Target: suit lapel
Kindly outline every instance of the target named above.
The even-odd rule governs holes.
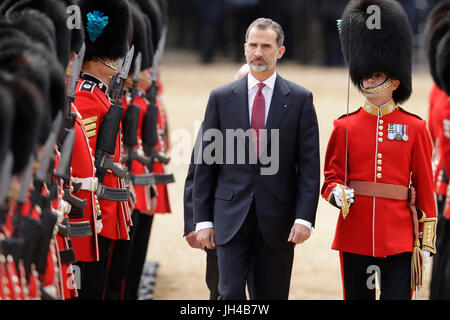
[[[268,142],[262,146],[268,146],[271,140],[270,129],[278,129],[281,122],[289,109],[289,98],[288,100],[289,89],[284,79],[277,74],[268,116],[266,123],[265,129],[267,129],[267,136]],[[230,111],[238,115],[239,123],[238,128],[242,128],[245,132],[250,128],[250,124],[248,100],[248,83],[247,76],[240,79],[242,80],[237,81],[232,89],[233,94],[230,101],[231,110]],[[250,147],[246,142],[246,148]]]
[[[271,137],[270,132],[271,129],[279,129],[280,124],[287,112],[289,108],[289,100],[287,96],[289,93],[289,89],[284,79],[278,75],[276,79],[272,98],[271,102],[268,116],[265,127],[267,130],[268,137],[268,141],[267,146],[270,141]]]
[[[248,88],[247,75],[235,83],[235,85],[232,89],[233,95],[232,94],[230,104],[232,107],[231,113],[233,111],[237,116],[238,114],[239,124],[236,128],[241,128],[245,131],[250,128],[250,124],[248,106]]]

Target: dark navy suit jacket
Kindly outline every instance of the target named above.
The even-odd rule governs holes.
[[[271,150],[271,143],[279,143],[279,168],[275,175],[261,175],[261,168],[269,165],[247,163],[243,164],[212,164],[200,163],[196,165],[193,189],[193,200],[194,222],[213,221],[216,245],[224,245],[236,234],[246,217],[253,202],[255,206],[260,229],[263,237],[270,247],[285,246],[292,226],[296,218],[308,221],[314,225],[320,185],[319,135],[317,118],[310,91],[277,75],[265,128],[268,130],[279,129],[279,141],[272,141],[269,134],[267,150]],[[250,128],[248,105],[247,76],[211,91],[203,123],[203,134],[209,129],[219,129],[224,136],[223,159],[227,159],[227,150],[225,140],[227,129],[241,129],[245,131]],[[254,151],[249,138],[245,139],[247,153]],[[202,141],[202,151],[212,142]],[[234,156],[236,156],[238,144],[235,143]]]

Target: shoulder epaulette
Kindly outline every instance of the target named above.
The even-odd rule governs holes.
[[[94,82],[88,80],[84,80],[81,85],[79,90],[82,91],[87,91],[92,93],[93,92],[96,85]]]
[[[423,120],[421,117],[413,113],[409,112],[402,108],[398,106],[397,106],[399,110],[409,115],[411,115],[421,120]]]
[[[355,114],[360,111],[362,107],[359,107],[358,109],[350,113],[348,113],[349,116]],[[344,114],[340,116],[339,115],[338,120],[342,118],[347,116],[347,114]]]

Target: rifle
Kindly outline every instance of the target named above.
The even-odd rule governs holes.
[[[75,133],[74,129],[71,129],[66,132],[68,132],[61,150],[61,157],[55,176],[63,181],[64,191],[63,200],[68,202],[72,206],[77,208],[83,210],[86,205],[87,200],[83,200],[71,194],[71,184],[70,167],[72,155],[73,146],[75,141]],[[73,188],[75,191],[75,186]]]
[[[71,153],[75,140],[75,131],[71,128],[66,138],[61,153],[61,158],[56,172],[55,177],[62,179],[65,186],[69,185],[71,177],[66,174],[70,169]],[[63,237],[71,237],[80,234],[80,228],[83,236],[91,235],[91,231],[89,221],[85,222],[73,223],[69,222],[67,218],[63,218],[62,221],[58,221],[56,225],[57,225],[58,234]],[[68,188],[64,187],[64,191],[63,200],[68,202],[70,206],[74,206],[80,210],[84,214],[83,210],[86,205],[87,201],[86,199],[82,200],[72,195],[70,187]],[[63,211],[62,217],[65,212],[71,211],[69,207],[66,211],[63,207],[59,209]]]
[[[71,111],[71,105],[75,100],[75,93],[76,87],[81,70],[84,59],[86,48],[84,42],[81,48],[73,62],[71,68],[71,75],[68,83],[66,96],[67,102],[64,108],[64,125],[61,131],[58,141],[58,145],[60,146],[69,132],[66,131],[74,128],[74,124],[76,120],[76,114]]]
[[[42,225],[39,221],[29,216],[22,217],[22,210],[27,198],[28,191],[32,183],[33,177],[33,172],[35,161],[34,155],[30,155],[29,161],[22,174],[20,187],[18,196],[16,200],[17,206],[13,218],[13,227],[14,231],[12,237],[4,242],[9,242],[3,244],[4,249],[8,248],[9,253],[13,256],[15,261],[23,260],[27,275],[29,275],[31,271],[32,255],[33,251],[38,239]]]
[[[142,59],[142,55],[140,51],[135,58],[135,67],[133,75],[133,85],[130,90],[131,96],[131,102],[127,109],[123,121],[123,140],[127,153],[123,160],[127,165],[128,169],[131,170],[131,165],[133,160],[137,160],[146,166],[150,161],[150,159],[138,153],[138,150],[134,149],[138,142],[137,139],[137,131],[138,127],[140,107],[133,103],[136,96],[138,95],[137,84],[139,80],[139,75],[141,71]]]
[[[75,93],[76,87],[83,63],[86,49],[84,42],[78,54],[72,63],[71,74],[68,85],[67,94],[67,102],[64,111],[64,124],[59,141],[60,141],[59,145],[62,145],[61,141],[65,141],[62,147],[62,156],[58,170],[55,176],[63,180],[64,196],[63,200],[67,201],[72,206],[77,208],[82,211],[86,204],[87,200],[82,200],[77,197],[72,195],[71,188],[72,184],[70,172],[70,165],[72,157],[72,151],[75,137],[71,138],[68,137],[73,130],[76,119],[76,114],[71,111],[71,106],[75,99]]]
[[[6,203],[8,197],[8,193],[10,186],[13,164],[13,157],[12,152],[8,151],[1,166],[0,177],[0,226],[6,222],[6,216],[8,213],[9,209]],[[22,255],[24,242],[22,238],[16,238],[12,237],[12,238],[0,240],[0,254],[3,254],[4,256],[11,255],[15,261],[19,261]]]
[[[153,169],[153,161],[156,160],[164,164],[168,164],[171,159],[155,149],[155,147],[158,141],[157,122],[158,114],[158,108],[156,105],[156,99],[158,91],[158,86],[157,82],[158,78],[160,64],[164,50],[167,33],[167,26],[164,26],[161,33],[156,52],[154,56],[152,67],[152,83],[146,93],[146,96],[149,101],[149,104],[147,112],[144,118],[143,129],[143,145],[145,153],[153,160],[148,166],[151,172]]]
[[[8,192],[10,187],[12,173],[13,163],[13,156],[11,151],[8,151],[1,165],[0,170],[0,226],[4,224],[6,219],[6,216],[8,212],[8,207],[6,203],[6,200],[8,196]]]
[[[51,132],[44,146],[40,163],[39,168],[35,175],[34,182],[34,189],[31,198],[31,203],[32,207],[39,206],[41,210],[40,222],[42,226],[38,241],[35,248],[32,262],[35,263],[37,272],[41,274],[45,273],[45,269],[47,264],[47,255],[55,226],[59,218],[57,214],[52,211],[51,204],[52,200],[57,198],[57,184],[53,178],[53,173],[55,157],[55,147],[57,138],[63,124],[63,114],[59,113],[53,123]],[[45,183],[50,191],[48,195],[42,195],[42,189]],[[67,166],[68,161],[65,161]]]
[[[102,185],[108,168],[119,178],[123,178],[128,174],[127,170],[117,163],[114,163],[113,158],[109,155],[114,155],[116,147],[116,142],[124,109],[121,105],[119,100],[123,94],[123,88],[124,84],[127,79],[134,51],[134,46],[132,46],[125,58],[120,60],[119,71],[117,75],[113,77],[110,83],[108,94],[113,102],[104,118],[98,133],[97,144],[95,154],[96,175],[99,183],[97,190],[97,196],[101,199],[105,199],[113,201],[127,201],[129,194],[128,189],[115,189],[106,187]]]

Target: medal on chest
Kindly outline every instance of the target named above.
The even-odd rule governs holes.
[[[396,124],[388,124],[388,136],[387,136],[389,140],[403,141],[407,141],[409,140],[408,131],[408,125]]]

